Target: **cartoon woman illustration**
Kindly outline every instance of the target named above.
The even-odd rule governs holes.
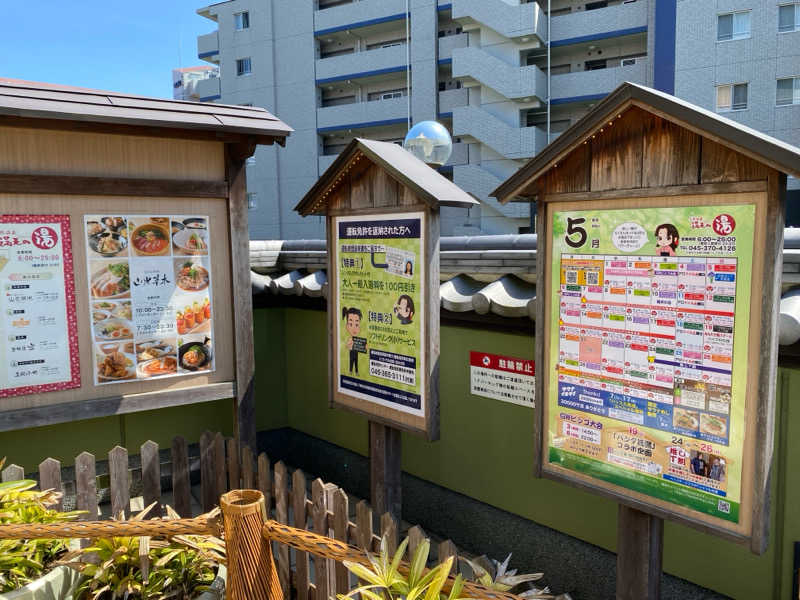
[[[655,231],[656,243],[657,243],[656,250],[658,256],[675,256],[675,251],[679,243],[679,233],[676,227],[670,223],[665,223],[658,226]]]
[[[360,331],[360,324],[362,317],[362,313],[359,308],[351,307],[349,308],[345,307],[342,310],[342,318],[346,319],[345,328],[347,332],[350,336],[345,345],[349,351],[349,372],[358,374],[358,358],[359,352],[366,353],[366,339],[359,337]]]
[[[407,261],[405,265],[405,269],[404,274],[409,276],[413,275],[413,265],[411,261]]]
[[[402,325],[412,324],[415,309],[413,299],[408,295],[404,294],[399,297],[394,307],[394,311]]]

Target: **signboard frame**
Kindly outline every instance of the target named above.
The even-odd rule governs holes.
[[[438,414],[439,299],[438,295],[439,265],[439,225],[438,212],[419,202],[413,204],[393,207],[342,210],[329,212],[326,218],[328,253],[328,307],[329,405],[358,413],[377,423],[425,436],[430,440],[438,439]],[[421,244],[424,254],[417,260],[422,269],[420,281],[422,289],[419,295],[424,298],[424,314],[421,340],[423,344],[421,375],[423,379],[420,387],[423,405],[423,415],[416,415],[338,391],[339,370],[339,340],[337,335],[341,314],[337,312],[339,293],[338,268],[339,255],[338,248],[337,223],[339,217],[357,217],[367,221],[396,218],[413,214],[421,219]]]
[[[768,524],[768,498],[762,498],[755,483],[759,473],[770,460],[771,439],[761,433],[772,426],[764,419],[773,412],[774,396],[766,390],[774,386],[775,366],[760,360],[760,355],[776,341],[775,336],[776,312],[770,308],[762,286],[775,278],[775,255],[782,247],[782,236],[772,233],[782,230],[782,202],[774,202],[767,181],[759,186],[750,185],[746,191],[710,188],[702,195],[688,193],[682,196],[665,196],[662,190],[639,189],[632,195],[603,198],[603,210],[725,204],[756,204],[755,215],[750,298],[749,342],[747,353],[750,372],[747,385],[745,416],[746,425],[742,472],[741,517],[738,526],[731,526],[719,519],[549,463],[549,395],[555,371],[550,359],[551,315],[555,291],[552,287],[553,253],[553,214],[558,211],[597,210],[597,199],[588,194],[584,201],[573,195],[540,195],[537,200],[540,229],[536,263],[541,266],[537,287],[540,292],[535,324],[537,369],[535,418],[535,471],[538,476],[563,482],[657,517],[679,522],[739,543],[749,544],[755,553],[763,552]]]

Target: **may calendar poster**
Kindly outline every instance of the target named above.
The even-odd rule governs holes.
[[[744,444],[748,345],[755,204],[565,211],[553,213],[549,361],[546,434],[548,463],[734,523],[739,522]]]

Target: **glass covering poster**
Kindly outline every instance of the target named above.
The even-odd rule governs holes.
[[[0,220],[0,287],[2,285],[0,331],[0,398],[75,388],[80,386],[80,371],[75,308],[74,280],[69,215],[1,215]]]
[[[340,217],[335,219],[338,294],[336,299],[338,323],[338,392],[416,415],[424,415],[424,363],[423,333],[425,309],[422,283],[424,279],[424,240],[421,234],[423,222],[422,212],[368,217]]]
[[[548,396],[549,463],[734,523],[739,521],[747,375],[747,358],[755,205],[736,205],[553,212],[553,249],[550,363],[553,367]]]
[[[206,372],[214,370],[210,251],[211,241],[208,216],[88,215],[84,217],[87,250],[89,297],[93,332],[95,385]]]

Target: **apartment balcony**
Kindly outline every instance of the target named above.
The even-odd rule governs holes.
[[[197,46],[198,58],[214,64],[219,64],[219,40],[218,31],[215,31],[208,34],[202,35],[197,37]]]
[[[458,48],[463,48],[468,46],[469,33],[463,33],[459,34],[438,38],[438,59],[441,60],[451,59],[453,49]]]
[[[644,32],[648,23],[648,0],[639,0],[634,2],[593,10],[585,10],[551,18],[551,37],[553,46],[564,45],[570,40],[605,34],[620,35]]]
[[[466,27],[477,25],[487,26],[503,36],[513,39],[535,36],[542,42],[546,42],[547,34],[547,16],[536,1],[524,4],[513,4],[509,1],[501,0],[452,0],[452,17]]]
[[[487,86],[509,99],[523,99],[529,100],[535,97],[542,99],[546,98],[547,86],[547,79],[545,73],[536,66],[513,66],[478,47],[468,47],[453,49],[453,57],[452,72],[454,78],[459,78],[468,83],[477,82]]]
[[[491,192],[499,186],[503,181],[488,170],[477,164],[454,165],[453,172],[453,182],[463,189],[468,190],[482,202],[508,218],[528,218],[530,209],[528,204],[511,202],[504,205],[499,203],[496,199],[490,196]]]
[[[218,100],[221,96],[220,78],[215,77],[206,79],[199,80],[194,83],[194,88],[192,91],[192,96],[195,97],[200,101],[205,101],[203,102]]]
[[[551,77],[553,104],[560,104],[585,98],[593,98],[606,95],[612,91],[620,84],[626,81],[642,84],[646,83],[649,66],[649,59],[641,58],[633,65],[555,75]]]
[[[547,133],[539,127],[515,127],[510,125],[481,108],[476,106],[464,106],[453,109],[453,136],[469,136],[491,148],[499,154],[508,159],[526,159],[532,157],[547,145]]]
[[[392,99],[364,102],[358,102],[350,104],[317,108],[317,124],[318,130],[325,130],[332,131],[338,129],[348,129],[405,122],[408,115],[408,106],[406,97]]]
[[[319,35],[389,21],[395,19],[400,20],[405,18],[406,0],[364,0],[352,3],[314,11],[314,25],[315,35]]]
[[[439,104],[438,113],[451,113],[456,107],[465,106],[468,104],[468,91],[465,87],[458,89],[452,89],[439,92]]]
[[[469,160],[468,148],[469,144],[461,142],[462,143],[453,143],[452,153],[445,165],[446,167],[468,164]]]
[[[318,83],[348,79],[354,79],[374,75],[379,75],[394,72],[405,72],[407,61],[405,43],[401,45],[360,52],[316,60],[316,79]],[[366,2],[358,2],[362,4]]]

